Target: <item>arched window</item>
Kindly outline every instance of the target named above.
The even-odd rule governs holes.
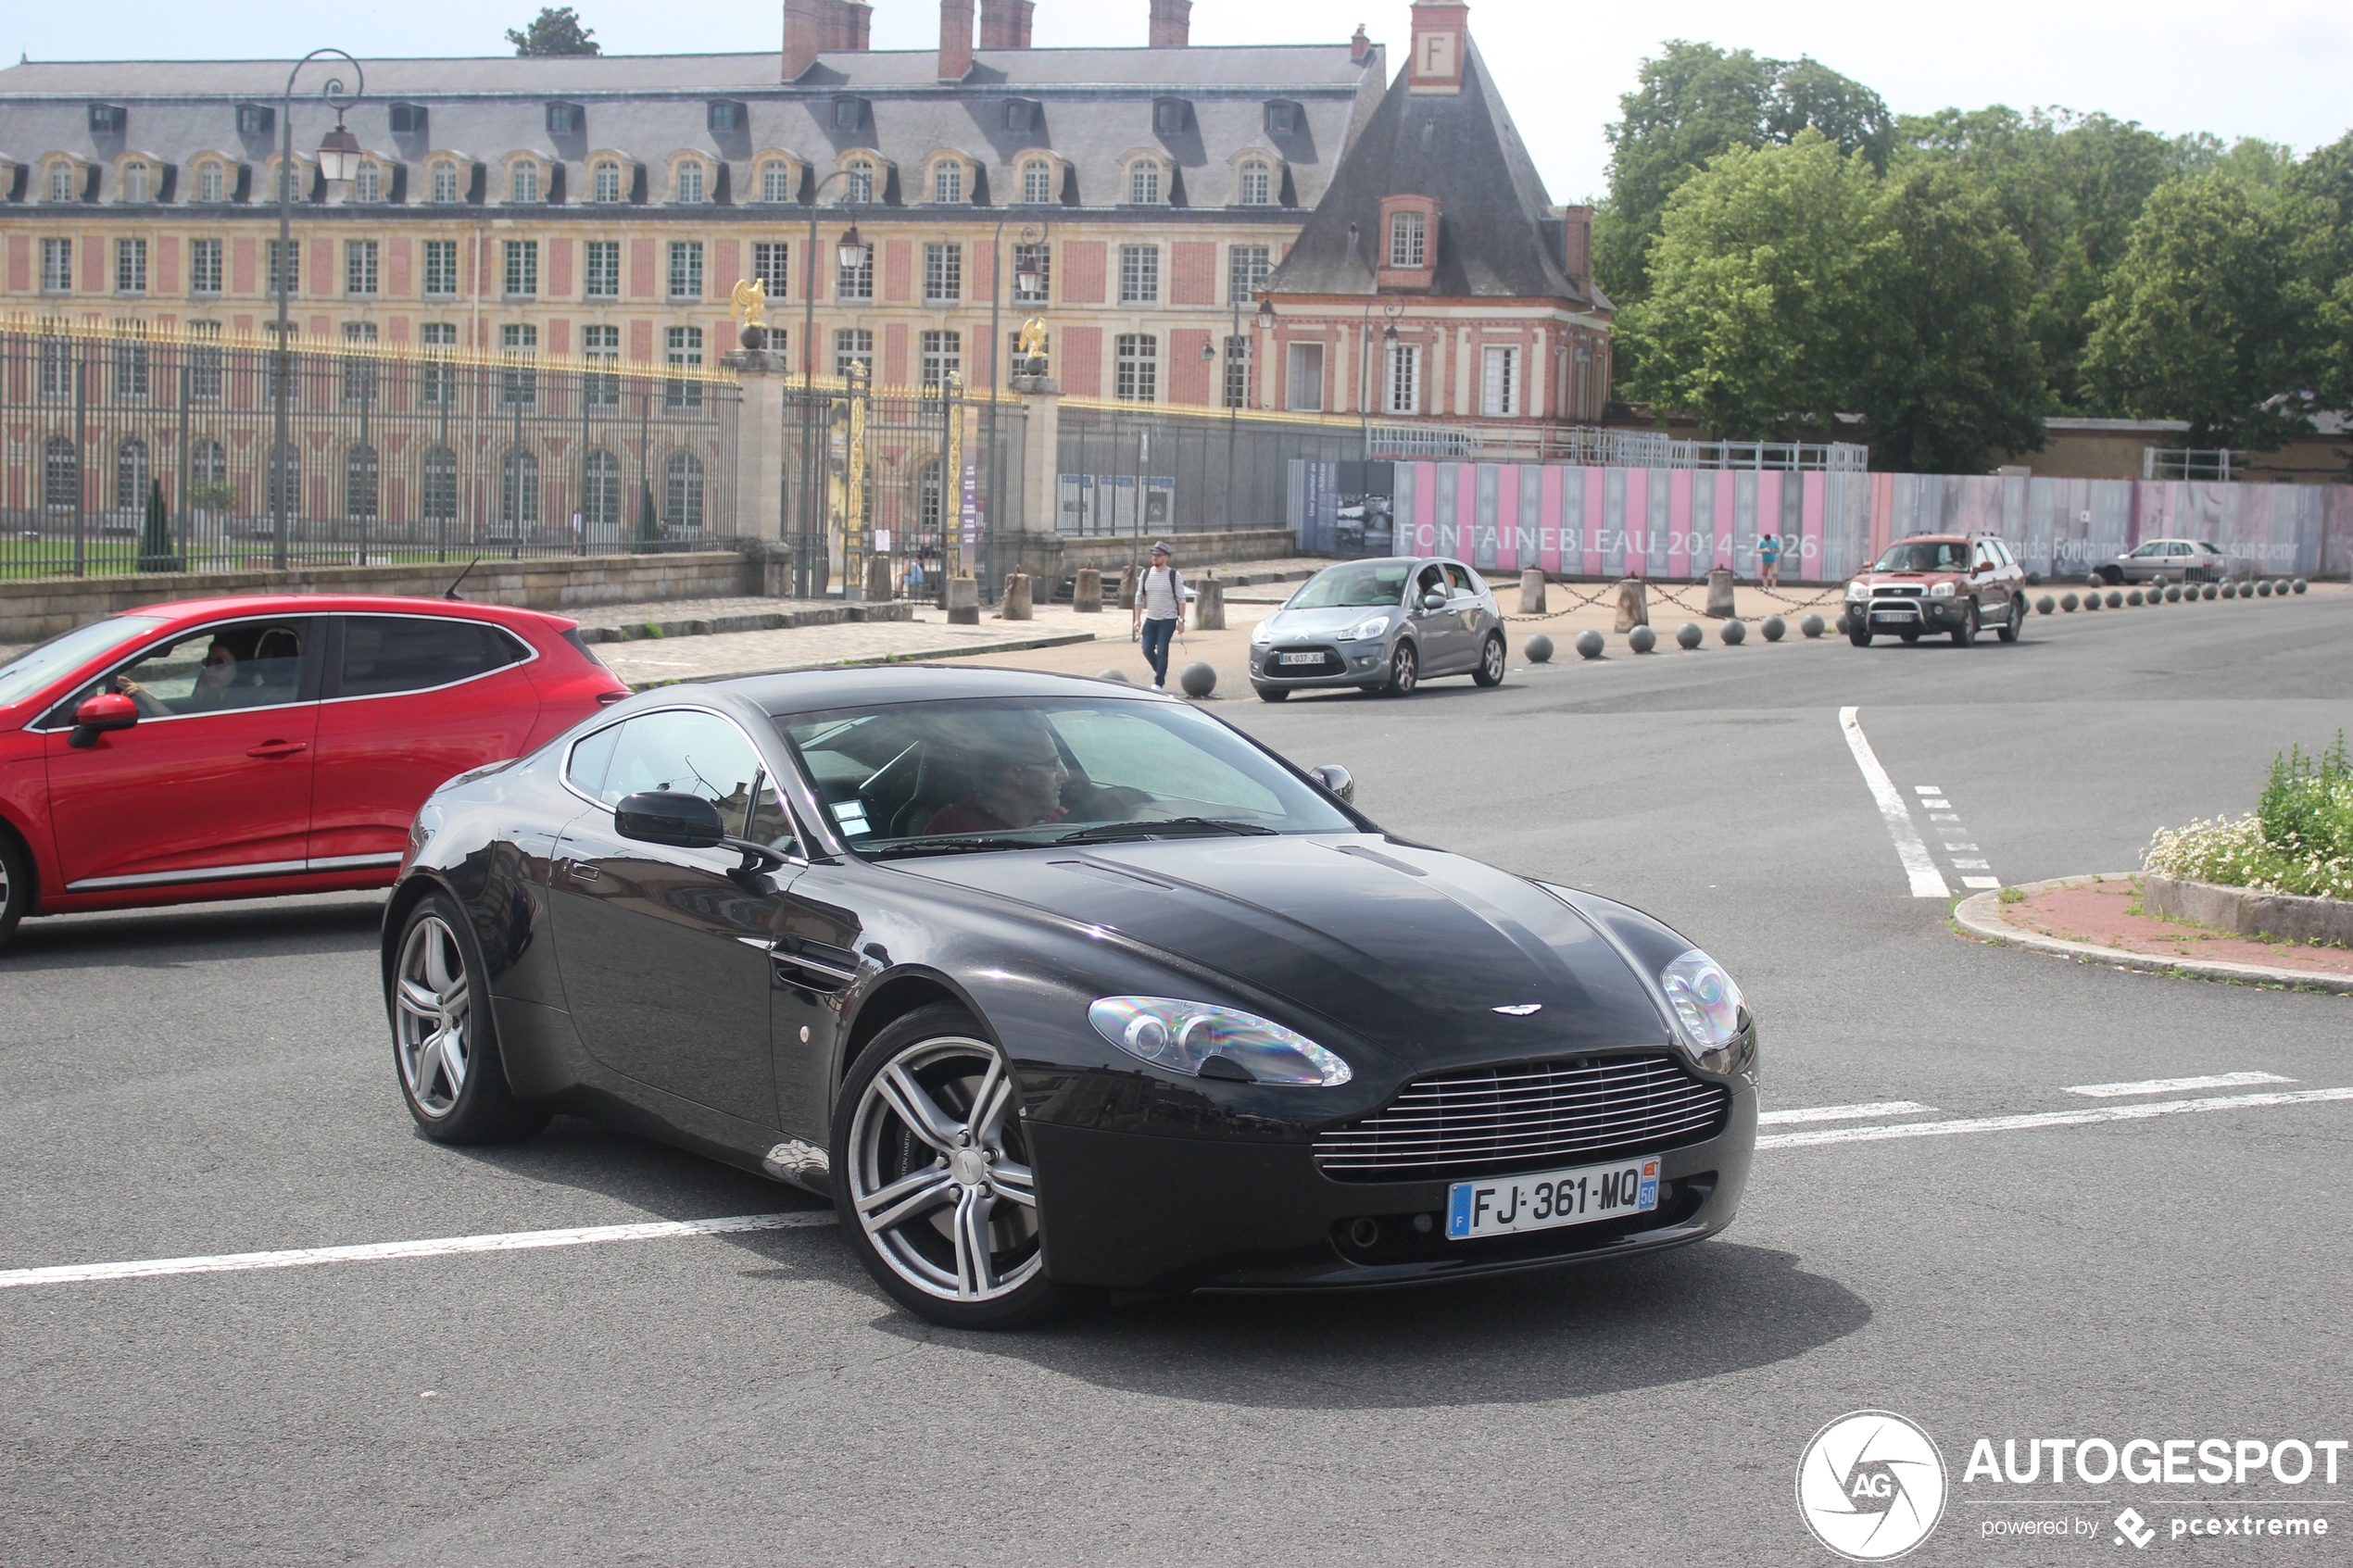
[[[203,203],[217,204],[225,200],[227,184],[224,167],[217,161],[207,161],[199,166],[197,172],[198,200]]]
[[[120,199],[127,203],[145,203],[150,199],[150,169],[144,161],[134,161],[122,166]]]
[[[366,445],[356,445],[346,450],[344,478],[345,501],[344,515],[351,521],[372,521],[378,516],[379,488],[379,458],[375,448]]]
[[[587,453],[584,460],[582,479],[582,508],[585,528],[593,531],[598,529],[617,530],[621,520],[622,471],[618,458],[610,451],[596,449]]]
[[[1156,161],[1147,158],[1137,161],[1130,169],[1129,202],[1134,205],[1159,205],[1162,200],[1162,168]]]
[[[275,461],[265,456],[267,508],[269,515],[274,519],[279,514],[281,495],[284,501],[283,511],[290,521],[300,518],[300,454],[296,447],[290,444],[275,449]]]
[[[1022,169],[1022,202],[1031,205],[1042,205],[1053,202],[1053,166],[1045,160],[1033,160],[1024,164]]]
[[[1390,224],[1389,267],[1400,270],[1418,270],[1426,267],[1427,241],[1427,225],[1425,214],[1417,211],[1400,211],[1392,214]]]
[[[149,472],[149,455],[146,444],[136,436],[120,442],[117,454],[114,505],[116,511],[128,514],[142,512],[145,504]]]
[[[47,171],[47,199],[52,202],[67,202],[74,199],[75,188],[74,169],[70,163],[59,161],[49,164]]]
[[[1243,163],[1240,171],[1240,204],[1252,206],[1270,205],[1273,199],[1272,167],[1264,161],[1252,160]]]
[[[452,450],[443,446],[433,446],[423,452],[420,476],[420,516],[425,522],[447,525],[455,521],[458,511],[458,489],[456,462]]]
[[[703,527],[704,507],[704,471],[702,462],[691,453],[678,451],[669,458],[665,466],[665,522],[672,528],[698,532]]]
[[[847,177],[842,182],[844,189],[842,200],[853,204],[872,204],[875,199],[875,167],[870,161],[859,160],[847,165]]]
[[[951,160],[944,160],[934,167],[932,200],[938,204],[961,204],[964,199],[964,169],[961,163]]]
[[[73,511],[79,507],[80,484],[79,458],[74,443],[64,435],[48,438],[44,447],[43,493],[44,507],[54,510]]]
[[[705,168],[699,160],[686,159],[677,166],[674,183],[674,199],[680,204],[699,204],[706,200]]]
[[[538,461],[535,454],[520,447],[508,451],[502,464],[500,521],[505,527],[519,533],[536,524],[539,511]]]
[[[536,163],[526,159],[513,164],[510,173],[510,201],[516,203],[536,203],[539,199],[539,169]]]
[[[616,203],[622,199],[622,172],[620,163],[610,160],[601,160],[595,165],[592,173],[592,199],[598,203]]]
[[[773,159],[762,163],[761,169],[761,200],[765,203],[783,203],[791,200],[791,169],[787,163],[780,159]]]
[[[454,162],[445,160],[433,164],[431,170],[431,201],[442,204],[455,203],[461,200],[458,167]]]

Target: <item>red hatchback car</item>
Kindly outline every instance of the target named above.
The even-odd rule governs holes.
[[[628,691],[579,641],[572,620],[504,607],[425,599],[271,596],[153,605],[75,629],[0,666],[0,943],[25,915],[380,887],[394,882],[418,807],[446,779],[487,762],[521,756]]]

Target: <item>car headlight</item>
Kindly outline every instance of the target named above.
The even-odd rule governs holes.
[[[1718,1055],[1741,1035],[1743,999],[1738,987],[1722,967],[1699,949],[1690,949],[1669,963],[1660,973],[1660,984],[1687,1038],[1701,1055],[1703,1064],[1719,1071],[1708,1059]]]
[[[1870,587],[1860,580],[1853,580],[1846,585],[1845,597],[1851,602],[1869,598],[1870,595]]]
[[[1089,1022],[1109,1043],[1141,1060],[1191,1076],[1240,1077],[1262,1083],[1333,1086],[1348,1084],[1353,1075],[1347,1062],[1323,1047],[1271,1021],[1233,1009],[1189,1000],[1143,996],[1099,998],[1088,1009]],[[1214,1059],[1220,1059],[1227,1068],[1202,1071]]]
[[[1932,584],[1929,590],[1930,596],[1944,597],[1953,596],[1956,585],[1950,581],[1943,581]]]
[[[1369,618],[1352,628],[1344,635],[1345,640],[1367,640],[1383,636],[1390,627],[1390,617],[1385,613]]]
[[[1269,617],[1256,623],[1252,633],[1251,641],[1253,646],[1265,646],[1272,641],[1274,617]]]

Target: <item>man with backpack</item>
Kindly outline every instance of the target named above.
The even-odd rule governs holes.
[[[1185,608],[1184,592],[1181,576],[1170,563],[1171,547],[1164,540],[1155,542],[1151,550],[1151,564],[1139,581],[1131,633],[1139,631],[1144,656],[1153,671],[1153,689],[1164,689],[1171,642],[1183,629]]]

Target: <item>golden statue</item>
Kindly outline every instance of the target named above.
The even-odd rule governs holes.
[[[763,280],[738,280],[734,288],[731,298],[731,316],[748,330],[764,328],[764,307],[766,301]]]
[[[1022,324],[1017,344],[1017,354],[1026,358],[1042,358],[1046,355],[1049,338],[1046,323],[1041,317],[1031,317]]]

